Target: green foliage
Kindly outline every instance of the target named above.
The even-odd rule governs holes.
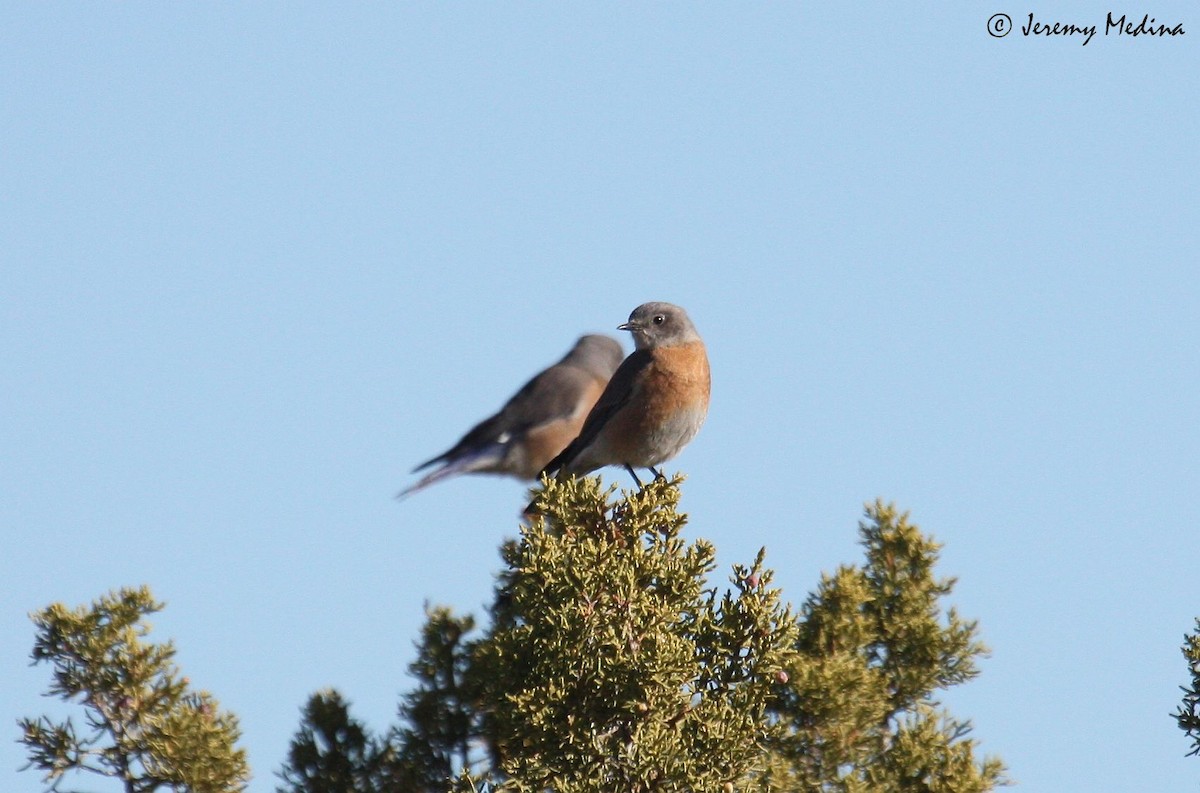
[[[417,647],[418,657],[408,668],[418,682],[417,687],[403,698],[399,710],[401,725],[393,730],[390,741],[395,757],[389,765],[389,782],[395,790],[422,793],[445,790],[459,770],[468,765],[470,740],[475,732],[476,717],[469,654],[463,638],[474,629],[474,620],[471,616],[455,617],[448,608],[426,608],[427,620]]]
[[[1200,617],[1195,622],[1195,630],[1190,634],[1185,635],[1181,650],[1188,664],[1191,681],[1190,686],[1182,687],[1184,694],[1182,703],[1174,715],[1180,728],[1188,735],[1192,742],[1192,747],[1187,755],[1200,755]]]
[[[277,788],[278,793],[348,793],[383,790],[384,766],[388,759],[388,747],[371,737],[365,725],[349,716],[349,707],[338,692],[330,689],[312,695],[303,710],[301,728],[290,744],[287,761],[279,774],[284,785]]]
[[[760,760],[764,742],[773,730],[765,719],[767,702],[794,653],[795,620],[772,587],[761,553],[752,566],[734,568],[734,592],[719,594],[706,583],[715,566],[713,546],[703,540],[686,543],[680,533],[687,519],[677,511],[678,481],[657,481],[613,506],[599,489],[598,477],[549,482],[534,503],[544,517],[522,529],[520,541],[504,548],[507,570],[498,593],[500,619],[476,650],[474,663],[486,671],[481,697],[505,791],[656,791],[715,790],[747,778]]]
[[[402,699],[399,710],[400,723],[383,739],[374,738],[363,724],[349,715],[349,705],[332,689],[312,694],[303,712],[301,727],[290,745],[289,756],[279,775],[285,783],[277,793],[443,793],[467,764],[470,742],[477,733],[477,713],[468,680],[470,651],[464,640],[475,626],[471,616],[458,618],[445,608],[426,608],[427,620],[417,647],[417,659],[408,666],[418,685]]]
[[[504,547],[489,630],[479,639],[468,640],[474,621],[430,608],[411,671],[419,684],[400,704],[400,724],[378,751],[380,774],[362,776],[357,793],[491,793],[660,792],[983,793],[1005,782],[999,759],[978,759],[968,725],[938,707],[936,693],[976,676],[976,659],[985,652],[975,624],[942,607],[955,582],[935,576],[939,546],[891,507],[876,502],[859,528],[866,561],[825,576],[797,616],[783,602],[761,552],[750,566],[735,565],[728,589],[707,583],[715,568],[713,545],[681,536],[687,519],[678,510],[680,481],[659,481],[614,502],[595,477],[546,482],[533,501],[538,516]]]
[[[193,692],[172,661],[176,650],[171,642],[156,644],[141,641],[151,630],[143,618],[163,608],[146,587],[111,592],[90,605],[71,609],[56,603],[30,616],[38,629],[32,656],[33,662],[53,665],[53,682],[47,693],[67,701],[79,700],[85,711],[85,729],[77,729],[71,717],[60,723],[45,717],[19,720],[30,759],[28,766],[43,770],[50,790],[58,790],[68,772],[85,771],[122,780],[126,793],[148,793],[161,787],[197,793],[219,793],[243,790],[249,774],[244,751],[234,747],[240,734],[236,717],[220,711],[215,700],[205,691]]]
[[[975,742],[965,737],[970,727],[937,708],[935,691],[968,681],[977,674],[975,659],[987,651],[977,638],[976,623],[962,620],[952,607],[943,617],[939,601],[951,592],[954,579],[937,579],[933,572],[940,546],[890,506],[878,502],[867,509],[867,521],[860,524],[860,540],[867,553],[863,567],[842,566],[834,575],[824,575],[818,590],[803,607],[797,647],[800,653],[772,713],[787,729],[784,737],[776,741],[767,780],[782,789],[809,791],[987,791],[1004,782],[1002,763],[995,759],[975,760]]]

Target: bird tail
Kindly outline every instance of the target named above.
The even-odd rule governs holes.
[[[451,460],[446,460],[442,466],[428,473],[415,483],[397,494],[396,499],[402,499],[440,481],[475,471],[492,469],[503,457],[503,447],[497,443],[471,452]],[[415,471],[440,461],[438,457],[419,465]]]

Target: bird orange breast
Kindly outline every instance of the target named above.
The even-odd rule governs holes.
[[[656,348],[652,352],[653,360],[643,371],[639,382],[629,401],[611,420],[614,424],[607,434],[612,451],[621,459],[633,465],[654,465],[662,459],[671,457],[695,434],[707,411],[710,394],[710,371],[703,345],[698,341],[682,345]]]
[[[527,435],[525,441],[525,455],[521,462],[521,473],[528,478],[536,478],[537,474],[547,463],[561,452],[579,433],[585,418],[603,391],[604,382],[595,379],[581,394],[578,404],[578,410],[572,415],[531,430]]]

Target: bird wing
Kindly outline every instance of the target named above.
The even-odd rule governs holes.
[[[568,445],[564,451],[546,465],[541,474],[553,473],[568,464],[595,439],[603,427],[632,397],[643,371],[654,360],[650,350],[635,350],[619,366],[597,402],[585,420],[578,437]]]
[[[493,447],[493,462],[502,457],[504,448],[532,428],[573,415],[577,409],[579,399],[593,380],[592,375],[577,367],[559,364],[543,371],[522,386],[497,413],[478,423],[447,451],[417,466],[414,471],[418,471],[437,463],[452,463],[469,457],[476,466],[463,470],[478,470],[483,461],[474,459],[480,450]]]

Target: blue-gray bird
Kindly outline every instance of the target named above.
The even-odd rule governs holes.
[[[406,496],[444,479],[467,473],[489,473],[509,475],[530,481],[579,434],[585,419],[624,357],[622,346],[606,334],[583,335],[563,358],[531,379],[495,414],[476,425],[448,450],[416,467],[414,473],[435,465],[440,466],[400,493],[398,497]]]
[[[710,368],[705,346],[684,308],[664,302],[650,302],[637,307],[618,329],[632,332],[636,349],[619,367],[583,424],[578,437],[546,465],[542,473],[564,475],[585,474],[605,466],[620,465],[641,485],[634,468],[642,467],[661,477],[655,466],[671,459],[693,439],[706,417],[710,398]]]

